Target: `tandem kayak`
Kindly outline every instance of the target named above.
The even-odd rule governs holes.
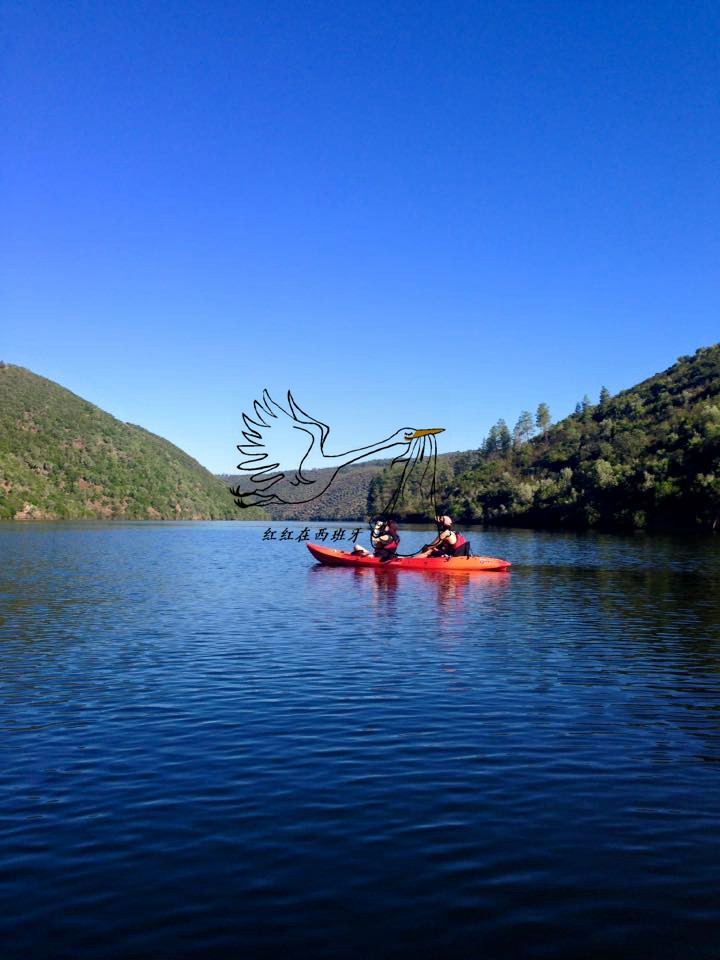
[[[383,563],[373,556],[362,556],[329,548],[312,543],[305,544],[312,556],[322,564],[330,566],[363,567],[398,570],[403,569],[445,572],[485,572],[506,570],[511,566],[510,562],[501,559],[489,557],[464,557],[434,558],[400,557]]]

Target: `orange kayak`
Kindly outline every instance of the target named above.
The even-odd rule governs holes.
[[[373,556],[362,556],[329,548],[312,543],[305,544],[312,556],[322,564],[331,566],[364,567],[395,570],[404,569],[446,572],[467,572],[500,571],[506,570],[511,566],[510,562],[501,559],[488,557],[466,557],[434,558],[400,557],[387,562],[382,562]]]

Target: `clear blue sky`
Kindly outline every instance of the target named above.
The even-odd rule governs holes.
[[[720,337],[720,6],[715,2],[330,2],[198,2],[48,3],[7,1],[2,12],[2,84],[6,106],[2,151],[2,197],[0,357],[58,381],[117,416],[167,436],[216,472],[236,465],[241,413],[265,385],[279,397],[289,386],[306,410],[330,423],[338,449],[369,443],[403,426],[446,426],[440,450],[475,447],[494,421],[546,401],[559,419],[587,392],[594,399],[603,383],[615,393]]]

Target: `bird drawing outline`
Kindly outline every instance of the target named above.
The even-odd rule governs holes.
[[[250,474],[251,489],[243,489],[239,483],[229,489],[239,508],[308,503],[326,492],[342,469],[361,460],[377,457],[399,447],[400,451],[391,464],[415,462],[424,459],[426,442],[431,442],[433,455],[436,450],[435,434],[443,432],[444,428],[417,429],[412,427],[403,427],[376,443],[335,454],[328,452],[325,446],[331,429],[327,424],[309,415],[297,403],[288,389],[287,408],[276,402],[265,388],[261,399],[254,401],[252,415],[242,414],[245,428],[242,432],[245,441],[236,446],[244,458],[236,468]],[[309,478],[304,471],[310,469],[306,464],[311,454],[322,462],[311,469],[334,468],[330,474]],[[280,467],[281,457],[272,453],[272,449],[284,451],[284,460],[293,463],[292,467]]]

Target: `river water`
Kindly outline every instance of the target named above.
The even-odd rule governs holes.
[[[299,540],[302,524],[271,524],[292,531],[293,540],[262,541],[266,524],[240,523],[0,524],[0,939],[3,958],[237,957],[714,958],[720,954],[720,539],[498,531],[472,534],[474,551],[512,560],[510,573],[466,576],[318,568]],[[401,549],[422,545],[430,531],[406,531]]]

